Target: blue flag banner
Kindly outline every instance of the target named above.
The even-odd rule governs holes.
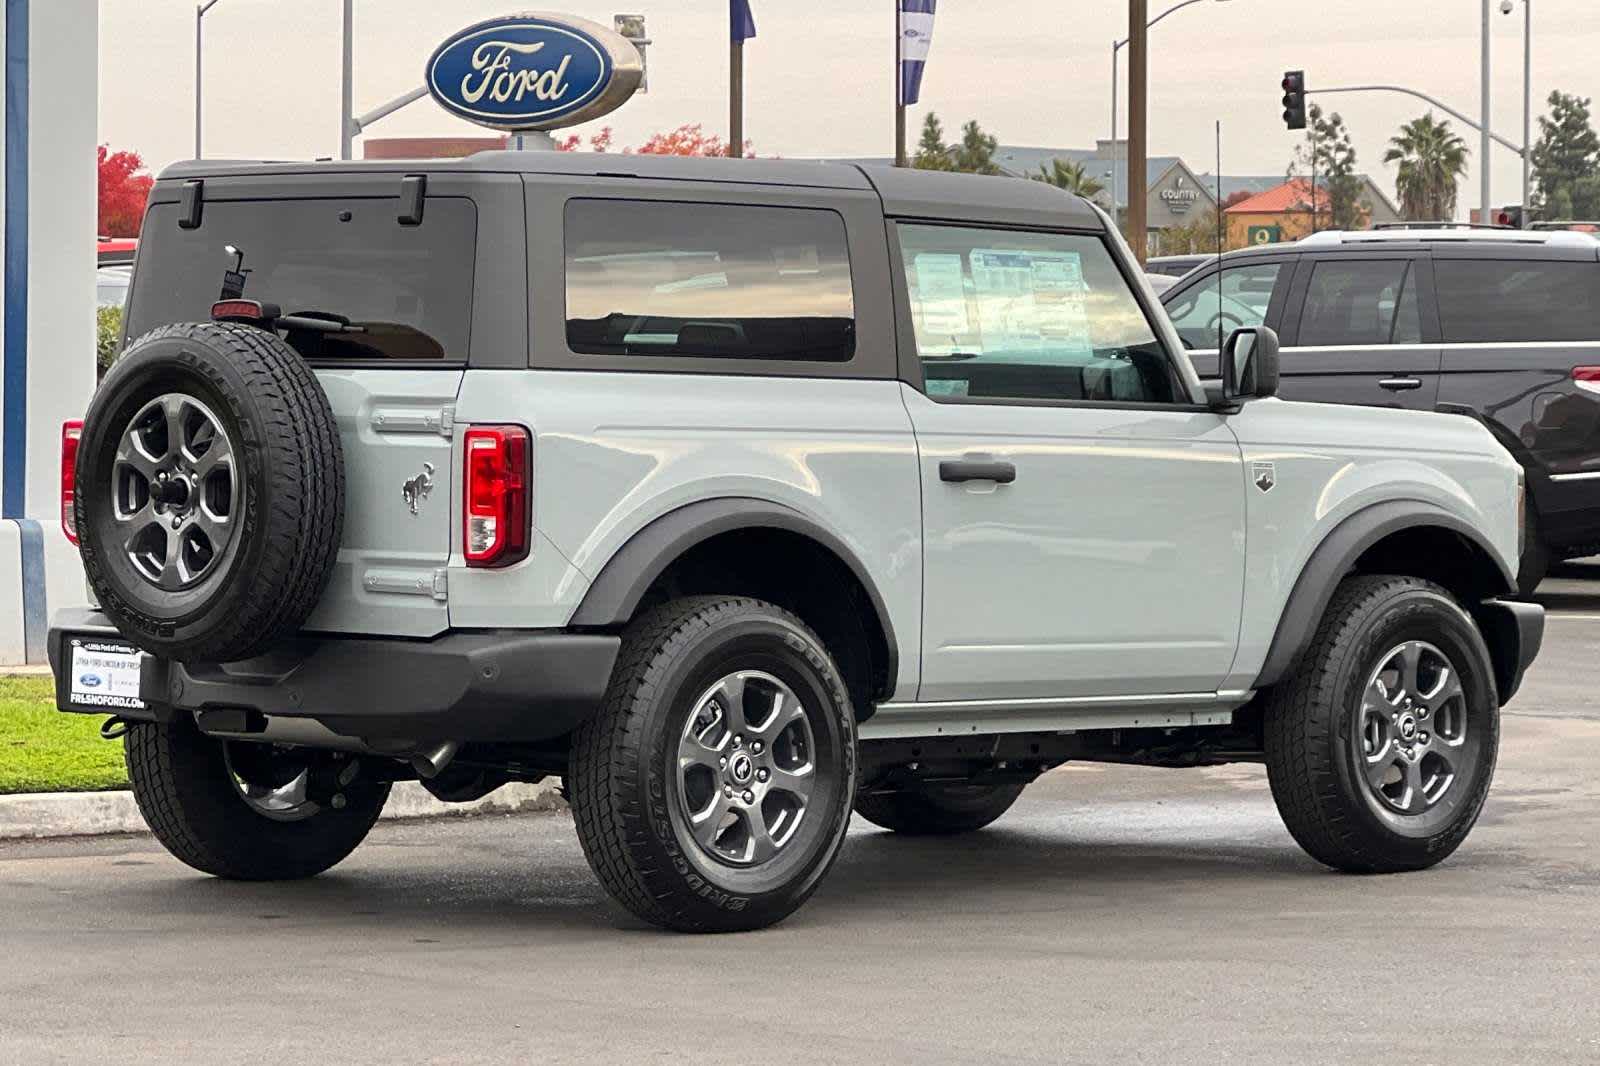
[[[899,103],[904,107],[918,102],[923,74],[931,46],[933,34],[936,0],[899,0],[900,59],[899,82]]]
[[[730,0],[730,21],[731,39],[735,42],[742,42],[757,35],[756,28],[748,0]]]

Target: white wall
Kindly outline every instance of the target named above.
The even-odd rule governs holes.
[[[75,550],[65,540],[59,528],[59,438],[61,422],[82,415],[95,383],[94,271],[95,267],[98,16],[96,0],[32,0],[29,4],[28,228],[27,437],[23,517],[43,525],[47,602],[49,610],[84,602],[83,581]],[[0,665],[23,660],[20,626],[22,586],[19,538],[14,523],[4,523],[8,528],[0,538]],[[0,199],[4,192],[4,138],[0,138]],[[0,315],[4,308],[4,286],[0,284]],[[0,108],[6,89],[0,83]]]

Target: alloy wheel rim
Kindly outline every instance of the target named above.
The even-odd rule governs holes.
[[[274,821],[291,822],[304,820],[320,812],[321,806],[308,797],[310,767],[300,768],[298,773],[279,773],[276,783],[259,783],[246,778],[235,766],[234,743],[224,743],[224,756],[229,779],[239,797],[255,812]],[[251,761],[260,764],[259,753],[252,753]]]
[[[117,538],[132,567],[148,584],[172,593],[191,588],[216,571],[234,539],[239,490],[233,443],[219,418],[209,407],[191,395],[176,392],[160,395],[143,406],[125,428],[112,463],[110,497]]]
[[[1435,644],[1410,640],[1389,650],[1379,658],[1363,689],[1358,727],[1354,734],[1357,762],[1367,790],[1383,809],[1402,816],[1422,816],[1441,803],[1468,771],[1468,731],[1466,695],[1454,664]]]
[[[808,812],[817,784],[817,759],[814,733],[804,705],[790,686],[769,673],[746,670],[728,674],[702,692],[691,709],[678,744],[675,775],[679,802],[689,835],[704,853],[722,863],[737,866],[758,866],[781,854],[793,841]]]

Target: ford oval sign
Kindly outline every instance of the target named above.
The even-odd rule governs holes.
[[[508,131],[549,130],[583,123],[612,111],[631,96],[640,83],[643,68],[639,52],[629,41],[604,26],[576,17],[536,14],[499,18],[473,25],[451,36],[429,57],[425,81],[432,96],[448,111],[477,124]]]

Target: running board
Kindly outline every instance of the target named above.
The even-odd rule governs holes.
[[[1084,730],[1131,728],[1172,728],[1231,724],[1233,711],[1253,698],[1254,691],[1115,696],[976,700],[918,703],[880,703],[872,717],[857,727],[860,740],[1025,732],[1072,732]]]

